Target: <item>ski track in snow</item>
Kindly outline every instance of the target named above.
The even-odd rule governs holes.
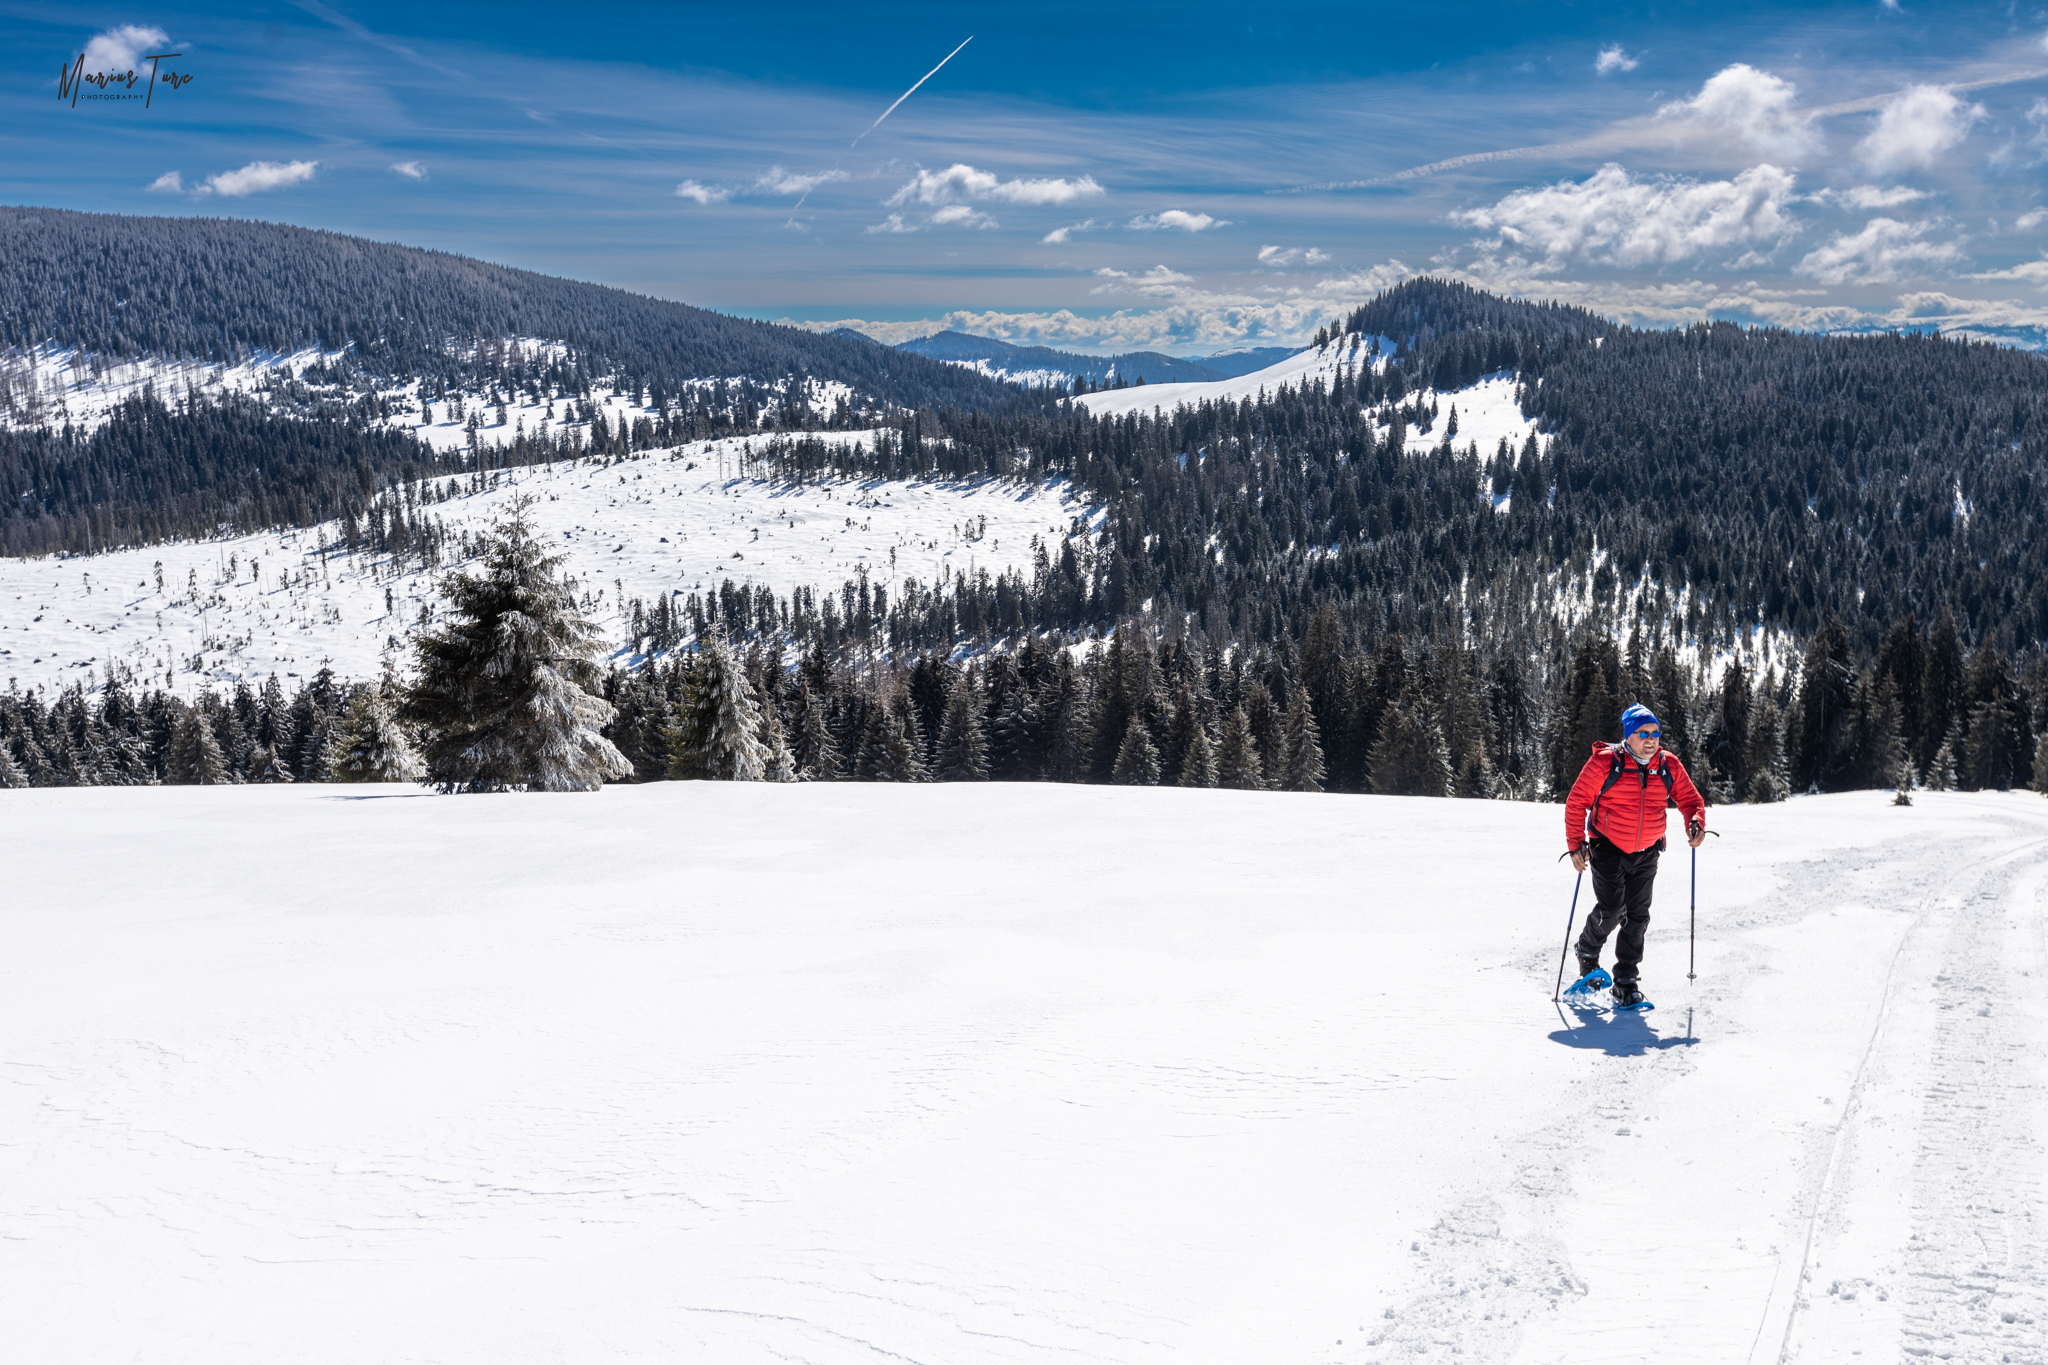
[[[453,531],[483,532],[523,493],[535,496],[529,521],[567,556],[566,570],[593,596],[592,618],[607,638],[624,646],[620,599],[717,590],[721,582],[767,586],[781,596],[797,585],[834,593],[861,569],[893,593],[911,578],[931,587],[952,576],[1031,568],[1034,536],[1054,551],[1077,519],[1096,525],[1102,512],[1059,480],[1035,486],[993,480],[910,482],[835,478],[799,485],[741,476],[741,453],[756,441],[736,438],[648,452],[608,465],[600,458],[507,470],[496,488],[423,506]],[[374,679],[387,659],[403,664],[403,642],[453,563],[422,571],[414,560],[394,576],[387,556],[319,553],[338,533],[332,522],[316,528],[163,545],[85,556],[0,559],[0,686],[101,685],[112,667],[131,682],[185,692],[269,676],[308,677],[325,664],[345,678]],[[826,441],[873,441],[873,432],[821,433]]]
[[[0,933],[0,1339],[39,1365],[144,1357],[215,1362],[602,1359],[1442,1363],[2042,1361],[2048,805],[2032,794],[1924,794],[1907,810],[1872,792],[1716,810],[1700,883],[1699,982],[1685,983],[1687,854],[1666,855],[1646,966],[1650,1015],[1551,1005],[1569,874],[1552,874],[1557,808],[1496,803],[1079,788],[652,785],[580,797],[439,798],[399,789],[251,788],[0,792],[12,857]],[[1463,846],[1450,897],[1440,859],[1401,855]],[[915,858],[884,831],[918,830]]]

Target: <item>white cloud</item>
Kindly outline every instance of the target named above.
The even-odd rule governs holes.
[[[1661,119],[1692,125],[1702,132],[1732,136],[1768,156],[1794,161],[1821,148],[1809,117],[1795,108],[1796,86],[1767,72],[1739,63],[1723,69],[1708,80],[1694,98],[1665,104],[1658,112]]]
[[[410,179],[417,181],[424,181],[429,178],[426,169],[420,161],[416,160],[392,163],[389,169],[393,172]]]
[[[1089,175],[1078,179],[1050,178],[1001,180],[997,174],[957,162],[943,171],[921,170],[885,202],[892,207],[909,204],[950,205],[972,202],[993,202],[1026,205],[1062,205],[1083,199],[1101,197],[1106,191]]]
[[[753,190],[764,193],[804,195],[823,184],[847,179],[846,173],[837,169],[811,174],[789,172],[779,165],[774,165],[754,183]]]
[[[303,183],[312,178],[319,163],[315,161],[293,161],[287,163],[256,161],[236,170],[210,176],[197,192],[201,194],[215,193],[228,197],[238,197]]]
[[[707,186],[694,179],[685,179],[677,184],[674,192],[676,196],[688,199],[700,205],[706,205],[724,202],[730,198],[732,192],[729,188]]]
[[[869,226],[864,231],[868,234],[904,234],[919,231],[916,225],[907,224],[901,214],[891,213],[883,222]]]
[[[1895,207],[1929,197],[1927,192],[1904,186],[1882,187],[1865,185],[1844,189],[1823,189],[1807,197],[1813,202],[1863,211]]]
[[[1888,103],[1881,112],[1876,125],[1856,149],[1860,160],[1871,170],[1881,173],[1930,167],[1947,152],[1964,142],[1972,124],[1986,116],[1983,106],[1963,103],[1951,92],[1938,86],[1918,85],[1906,89]]]
[[[1598,53],[1595,65],[1597,74],[1604,76],[1616,71],[1632,71],[1638,67],[1639,59],[1630,55],[1617,44],[1601,49]]]
[[[1153,230],[1170,229],[1196,233],[1210,228],[1228,225],[1227,220],[1219,220],[1205,213],[1193,213],[1179,209],[1169,209],[1154,215],[1141,215],[1131,219],[1129,227],[1139,230]]]
[[[118,70],[133,70],[139,67],[145,54],[167,48],[170,42],[164,30],[150,26],[121,25],[104,31],[92,37],[84,50],[84,69],[90,72]]]
[[[2048,287],[2048,258],[2025,263],[2008,269],[1971,275],[1967,278],[1983,280],[2012,280],[2026,283],[2039,287]]]
[[[847,325],[890,344],[950,329],[1019,343],[1056,345],[1105,351],[1190,347],[1214,348],[1242,344],[1306,344],[1316,327],[1416,273],[1397,260],[1368,270],[1324,279],[1282,296],[1204,293],[1163,266],[1136,276],[1123,272],[1097,276],[1122,288],[1167,297],[1161,305],[1119,310],[1106,316],[1082,317],[1067,309],[1043,312],[955,311],[936,318],[884,321],[855,318],[807,321],[797,324],[820,332]]]
[[[1180,296],[1186,287],[1195,283],[1193,277],[1177,272],[1162,264],[1136,275],[1109,267],[1099,268],[1093,273],[1105,282],[1091,289],[1091,294],[1134,293],[1168,298]]]
[[[1909,223],[1885,217],[1872,218],[1861,231],[1854,234],[1840,234],[1802,259],[1795,269],[1828,285],[1892,281],[1915,269],[1954,263],[1963,255],[1959,244],[1925,241],[1926,235],[1935,225],[1931,220]]]
[[[1496,233],[1491,250],[1504,245],[1519,254],[1532,252],[1553,269],[1575,256],[1629,267],[1666,264],[1725,247],[1781,243],[1800,229],[1783,211],[1793,198],[1794,176],[1768,163],[1752,167],[1730,180],[1702,182],[1659,178],[1634,179],[1621,167],[1610,163],[1587,180],[1514,192],[1491,207],[1452,214],[1453,221]]]
[[[1285,248],[1275,245],[1260,246],[1256,258],[1261,265],[1276,269],[1302,265],[1314,265],[1326,262],[1330,259],[1327,253],[1315,248]]]
[[[990,216],[968,206],[956,204],[939,209],[929,219],[933,226],[962,226],[986,229],[998,227],[998,223]]]
[[[2029,231],[2041,225],[2044,221],[2048,221],[2048,209],[2037,208],[2027,212],[2015,220],[2014,226],[2016,230]]]
[[[183,193],[184,187],[180,171],[172,170],[161,175],[147,187],[146,192],[153,193]]]

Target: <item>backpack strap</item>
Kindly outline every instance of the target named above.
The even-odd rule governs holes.
[[[1603,782],[1600,791],[1588,807],[1588,824],[1597,831],[1597,812],[1601,799],[1623,776],[1627,764],[1623,746],[1615,745],[1609,750],[1613,765]],[[1662,779],[1667,790],[1667,802],[1675,802],[1674,782],[1668,764],[1668,755],[1660,748],[1655,768],[1645,770],[1642,784],[1647,785],[1649,772],[1653,771]]]

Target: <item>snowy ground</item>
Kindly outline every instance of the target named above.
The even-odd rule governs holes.
[[[1238,402],[1318,379],[1327,387],[1341,372],[1355,376],[1361,365],[1382,363],[1365,354],[1360,337],[1351,337],[1321,350],[1311,348],[1263,370],[1222,381],[1144,385],[1083,395],[1078,400],[1099,417],[1165,410],[1228,398]],[[1454,443],[1460,451],[1475,441],[1482,457],[1491,458],[1504,437],[1515,452],[1535,429],[1535,423],[1524,417],[1515,396],[1515,381],[1511,375],[1495,373],[1464,389],[1447,391],[1422,390],[1421,397],[1436,399],[1441,415],[1428,433],[1410,428],[1403,448],[1411,454],[1441,446],[1452,405],[1457,408],[1459,428]]]
[[[10,859],[0,918],[0,1339],[24,1362],[702,1361],[733,1362],[1709,1362],[2048,1359],[2048,1207],[2044,1207],[2048,803],[2031,794],[1926,796],[1908,810],[1873,792],[1722,811],[1701,861],[1699,982],[1686,984],[1686,855],[1667,857],[1645,980],[1661,1008],[1619,1020],[1550,1004],[1572,875],[1556,865],[1557,809],[1495,803],[1058,787],[658,785],[579,796],[468,798],[318,787],[0,791]]]
[[[618,614],[619,599],[715,589],[724,579],[786,591],[800,584],[834,592],[862,566],[885,586],[1031,565],[1034,535],[1055,548],[1075,519],[1100,517],[1064,483],[834,481],[798,486],[740,477],[740,439],[652,452],[612,468],[588,461],[510,470],[498,489],[428,506],[451,528],[485,529],[523,492],[537,497],[530,518],[568,555],[568,568],[599,601],[592,616],[615,642],[627,632]],[[0,559],[0,685],[98,685],[110,672],[188,692],[207,685],[268,676],[309,676],[325,664],[346,678],[375,678],[432,597],[440,571],[391,573],[386,560],[318,554],[335,533],[333,526],[66,558]],[[826,433],[821,439],[873,441],[873,433]]]
[[[72,426],[89,431],[103,424],[121,404],[151,388],[165,401],[192,390],[210,398],[232,393],[262,398],[273,383],[305,378],[308,369],[344,358],[342,353],[309,348],[286,354],[261,353],[234,365],[150,356],[115,359],[46,346],[0,353],[0,421],[21,426]],[[587,442],[590,428],[581,411],[581,401],[558,396],[499,391],[504,413],[485,390],[454,391],[428,404],[416,379],[377,390],[388,412],[381,425],[412,434],[438,451],[466,449],[472,441],[466,418],[477,413],[482,423],[475,438],[484,445],[508,444],[521,434],[554,436],[581,433]],[[657,415],[644,393],[629,392],[615,376],[594,381],[589,405],[611,425]],[[819,416],[829,416],[839,402],[855,400],[853,390],[838,381],[805,380],[804,400]],[[505,338],[493,345],[541,362],[565,356],[566,346],[533,338]],[[736,378],[691,380],[692,394],[677,394],[678,401],[704,401],[720,383],[746,383]]]

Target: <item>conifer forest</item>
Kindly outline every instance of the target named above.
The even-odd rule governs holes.
[[[17,422],[0,429],[0,475],[25,494],[0,508],[0,553],[79,553],[243,529],[333,523],[332,555],[409,557],[451,569],[444,624],[420,627],[412,676],[250,683],[190,700],[121,688],[0,697],[0,780],[10,784],[291,781],[418,775],[454,791],[551,784],[522,759],[456,772],[458,712],[433,668],[504,671],[472,657],[504,603],[532,593],[556,669],[527,684],[557,725],[570,786],[669,779],[1098,782],[1554,800],[1631,700],[1648,704],[1712,801],[1771,801],[1807,789],[2048,786],[2035,742],[2048,728],[2048,492],[2048,363],[2035,354],[1931,335],[1828,336],[1715,324],[1652,331],[1424,278],[1390,289],[1317,335],[1347,360],[1330,380],[1162,411],[1098,417],[1061,391],[1027,391],[861,340],[768,329],[585,286],[457,269],[431,252],[357,265],[332,235],[189,220],[160,235],[118,221],[10,209],[25,267],[0,288],[8,338],[48,335],[103,350],[345,343],[398,304],[363,279],[412,278],[423,321],[274,386],[266,400],[145,393],[90,431]],[[592,455],[620,466],[713,434],[748,436],[751,476],[793,482],[840,476],[1068,479],[1107,514],[1036,545],[1030,570],[776,592],[736,585],[627,603],[628,639],[599,642],[545,554],[521,551],[516,524],[493,544],[455,544],[435,526],[434,502],[512,468]],[[538,391],[575,403],[601,375],[648,394],[658,417],[439,453],[374,423],[379,385],[403,370],[467,392]],[[140,287],[117,316],[86,286],[88,247],[168,270],[203,259],[182,312]],[[1539,436],[1487,449],[1458,435],[1457,391],[1505,375]],[[553,356],[431,339],[494,332],[568,337]],[[854,397],[823,411],[798,399],[814,377],[845,381]],[[297,279],[293,292],[251,293],[254,277]],[[824,430],[877,432],[856,444],[818,439]]]

